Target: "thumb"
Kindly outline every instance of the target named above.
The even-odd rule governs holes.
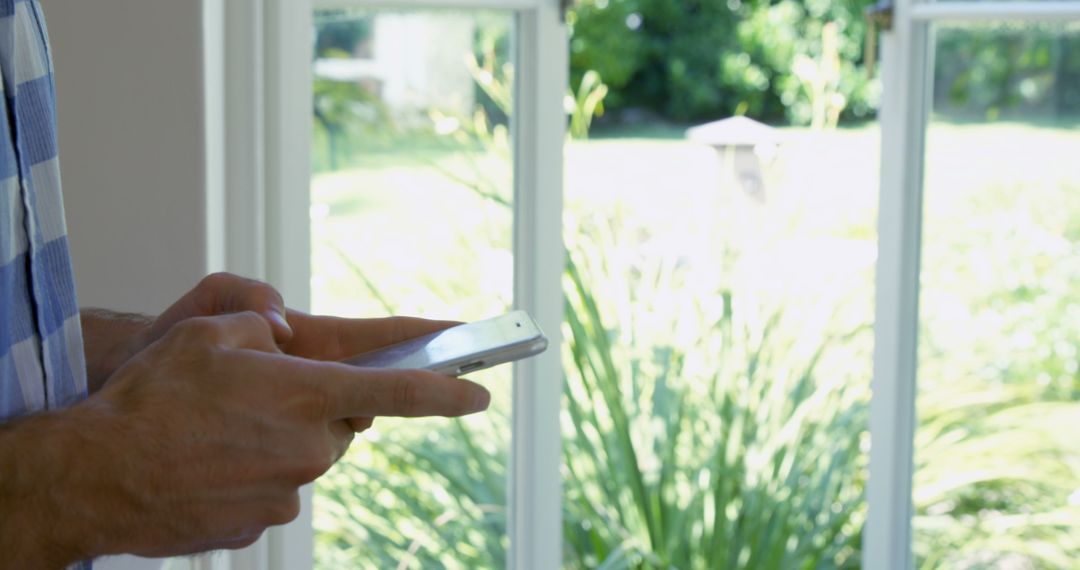
[[[263,352],[280,353],[269,325],[263,316],[254,312],[240,312],[208,317],[197,317],[181,322],[170,330],[170,335],[174,334],[197,341],[206,342],[225,348],[254,350]]]

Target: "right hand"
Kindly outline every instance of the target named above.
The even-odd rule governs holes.
[[[64,542],[74,560],[118,552],[160,557],[248,546],[270,526],[288,523],[300,513],[299,487],[321,476],[344,454],[354,436],[348,418],[384,416],[458,416],[485,410],[491,398],[485,389],[470,382],[422,371],[360,369],[343,364],[302,359],[282,354],[265,319],[253,312],[191,319],[173,326],[166,335],[122,366],[99,393],[69,411],[84,420],[70,466],[81,471],[63,488],[62,520],[87,520],[87,525],[73,525]]]

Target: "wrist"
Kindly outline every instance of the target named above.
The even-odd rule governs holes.
[[[149,342],[151,328],[155,319],[144,315],[117,313],[99,309],[83,309],[81,314],[89,390],[92,394],[101,388],[112,373],[145,347]]]
[[[93,490],[77,484],[88,473],[97,473],[97,468],[86,461],[88,457],[81,435],[95,428],[84,414],[73,409],[31,417],[0,429],[0,499],[5,511],[0,522],[0,547],[6,561],[20,568],[60,568],[103,552],[95,544],[94,534],[97,530],[87,508],[89,502],[100,500]]]

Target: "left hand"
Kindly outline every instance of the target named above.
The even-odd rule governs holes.
[[[293,333],[285,317],[286,309],[280,293],[269,284],[227,273],[216,273],[203,278],[199,284],[155,319],[152,325],[135,341],[134,354],[165,335],[174,325],[189,318],[214,316],[248,311],[257,313],[267,321],[271,328],[275,342],[280,346],[292,339]]]
[[[164,336],[178,323],[196,317],[208,317],[248,311],[256,313],[269,323],[274,341],[279,345],[289,342],[293,333],[285,318],[285,307],[280,294],[268,284],[226,273],[215,273],[204,278],[190,291],[156,318],[116,313],[94,309],[84,309],[81,314],[87,364],[88,386],[90,393],[95,392],[127,361]]]

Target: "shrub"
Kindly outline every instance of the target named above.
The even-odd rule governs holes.
[[[797,55],[818,58],[822,50],[823,25],[831,22],[839,31],[838,50],[842,60],[840,90],[850,103],[848,118],[864,117],[872,113],[876,103],[861,64],[865,29],[862,12],[869,0],[785,0],[775,3],[759,1],[653,0],[584,0],[569,19],[573,34],[571,46],[571,76],[576,85],[588,70],[595,70],[613,90],[607,105],[614,110],[636,107],[648,109],[674,121],[710,119],[732,115],[738,110],[762,119],[810,123],[811,113],[802,102],[808,98],[792,69]]]
[[[1024,25],[945,25],[937,31],[935,77],[935,109],[960,117],[993,120],[1012,111],[1021,111],[1027,116],[1034,114],[1057,116],[1075,115],[1080,107],[1080,37],[1062,24],[1032,24]]]

